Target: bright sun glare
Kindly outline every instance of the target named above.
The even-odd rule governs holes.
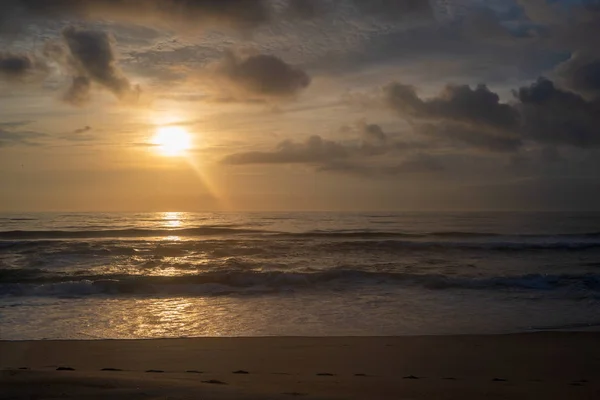
[[[191,136],[184,128],[178,127],[159,127],[152,141],[153,144],[157,146],[159,152],[164,155],[174,157],[183,155],[191,148],[192,144]]]

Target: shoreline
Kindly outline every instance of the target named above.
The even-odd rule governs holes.
[[[50,338],[34,339],[4,339],[0,338],[0,343],[47,342],[91,342],[114,341],[132,342],[133,341],[157,341],[180,340],[223,339],[268,339],[277,338],[300,339],[324,339],[335,338],[339,339],[354,338],[369,338],[374,339],[397,338],[432,338],[445,337],[449,338],[454,337],[495,337],[546,334],[580,333],[589,334],[600,334],[600,323],[583,324],[571,324],[571,326],[544,329],[542,328],[520,331],[493,333],[467,333],[435,334],[377,335],[274,335],[240,336],[189,336],[175,337],[119,338],[81,338],[59,339]]]
[[[483,335],[358,337],[262,337],[147,339],[0,341],[0,383],[10,389],[0,399],[26,399],[34,395],[49,396],[56,390],[78,397],[105,395],[109,398],[157,398],[157,393],[175,399],[202,396],[209,398],[287,398],[301,395],[305,398],[371,399],[422,398],[486,398],[493,396],[512,398],[578,399],[600,397],[600,332],[533,332],[513,334]]]

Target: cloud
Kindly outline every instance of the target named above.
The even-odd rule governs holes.
[[[459,122],[476,125],[482,125],[502,129],[510,129],[517,126],[519,115],[510,105],[501,103],[498,95],[488,89],[486,85],[478,85],[474,90],[467,85],[447,85],[443,91],[436,97],[424,101],[418,97],[414,88],[397,82],[388,85],[385,89],[387,104],[400,114],[410,117],[444,121]]]
[[[68,103],[72,105],[78,106],[82,106],[88,103],[91,99],[91,82],[90,78],[83,76],[74,77],[70,86],[63,96],[63,100]]]
[[[297,95],[311,84],[311,79],[306,72],[287,63],[275,56],[269,55],[253,55],[246,58],[241,58],[230,52],[217,69],[217,75],[226,81],[233,92],[233,97],[241,97],[247,99],[266,99],[292,97]]]
[[[424,17],[433,17],[433,10],[431,6],[431,2],[427,0],[354,0],[352,1],[361,13],[364,13],[395,20],[399,18],[414,18],[419,16]]]
[[[63,36],[70,54],[70,65],[75,69],[75,76],[69,89],[63,98],[68,102],[77,105],[83,104],[89,100],[92,83],[98,84],[111,92],[118,98],[123,100],[137,97],[139,88],[133,87],[117,65],[112,39],[106,32],[81,29],[71,26],[63,30]]]
[[[543,146],[552,145],[572,146],[581,148],[600,147],[600,97],[587,98],[578,93],[559,87],[551,80],[542,77],[531,84],[514,91],[515,103],[501,103],[498,95],[482,84],[474,88],[449,85],[438,95],[429,99],[420,99],[414,87],[395,82],[384,87],[385,105],[410,123],[416,133],[434,138],[437,143],[454,143],[467,148],[496,152],[515,152],[522,148],[527,142]],[[561,70],[568,83],[587,93],[595,93],[595,63],[582,63],[580,68],[573,67],[571,59]]]
[[[498,152],[513,151],[519,148],[522,143],[519,137],[520,117],[519,112],[509,104],[501,103],[498,95],[490,90],[484,85],[479,85],[474,89],[466,85],[448,85],[434,98],[423,100],[418,96],[414,87],[400,83],[394,82],[384,87],[384,97],[386,105],[402,117],[411,121],[418,132],[436,136],[443,140],[456,141],[475,148]]]
[[[520,102],[518,107],[523,117],[523,132],[526,137],[543,144],[566,145],[585,148],[590,147],[600,147],[600,99],[588,100],[578,94],[558,88],[552,80],[541,78],[528,86],[522,87],[515,92],[515,96]]]
[[[173,29],[201,29],[207,27],[254,28],[272,21],[280,16],[270,0],[3,0],[0,4],[0,28],[8,28],[17,29],[28,22],[38,19],[50,19],[63,20],[67,19],[108,20],[167,27]],[[392,20],[434,16],[428,0],[348,0],[360,13]],[[308,0],[286,0],[288,15],[304,18],[312,18],[323,13],[325,9],[337,9],[340,1]]]
[[[20,129],[30,123],[27,121],[24,122],[4,123],[0,123],[0,147],[17,146],[34,146],[39,144],[34,140],[47,136],[46,134],[27,130]]]
[[[223,161],[226,164],[240,165],[251,164],[319,164],[322,168],[336,161],[346,159],[363,160],[376,156],[380,156],[398,150],[405,150],[410,148],[407,143],[399,142],[392,142],[388,134],[377,124],[371,124],[361,121],[354,128],[346,126],[342,128],[340,132],[347,133],[355,132],[358,134],[356,139],[344,142],[325,139],[318,135],[311,136],[302,142],[287,140],[278,144],[274,150],[265,152],[257,152],[257,151],[238,153],[227,156]]]
[[[55,40],[44,43],[42,52],[34,57],[24,54],[0,53],[0,78],[15,82],[24,82],[29,81],[34,77],[48,77],[53,65],[57,66],[66,74],[72,76],[70,86],[62,96],[63,100],[73,105],[81,106],[90,101],[92,88],[96,85],[109,91],[122,101],[136,101],[140,93],[139,87],[132,85],[119,67],[117,62],[114,39],[107,33],[102,31],[83,29],[68,25],[62,32],[61,40]]]
[[[19,55],[7,53],[0,53],[0,75],[7,78],[11,79],[15,78],[20,79],[27,75],[34,67],[34,63],[30,57],[26,55]]]
[[[319,136],[315,135],[310,137],[305,141],[299,143],[288,140],[280,143],[274,151],[266,152],[262,152],[256,151],[252,152],[238,153],[227,156],[223,161],[226,164],[238,165],[253,164],[315,164],[328,163],[333,160],[345,158],[349,156],[348,149],[340,143],[324,139]]]
[[[92,84],[96,84],[112,93],[121,100],[137,100],[140,90],[138,86],[133,86],[118,66],[115,54],[113,41],[110,35],[105,32],[77,28],[72,25],[63,30],[62,34],[66,47],[66,51],[60,43],[52,43],[45,47],[46,55],[62,64],[64,68],[70,69],[73,76],[71,85],[63,97],[66,102],[79,106],[86,104],[91,98]]]
[[[85,127],[78,129],[77,129],[72,133],[76,134],[80,134],[88,132],[92,130],[93,129],[89,126],[85,126]]]
[[[0,79],[9,82],[14,82],[23,83],[41,80],[47,75],[48,70],[44,59],[27,54],[9,53],[0,52]]]
[[[520,5],[528,18],[535,22],[545,24],[554,24],[561,21],[560,15],[556,5],[545,0],[517,0],[516,2]]]
[[[428,154],[422,153],[410,156],[399,162],[387,163],[367,163],[354,161],[340,160],[335,160],[325,165],[319,166],[319,171],[326,172],[332,172],[371,177],[394,176],[408,174],[432,174],[441,172],[446,169],[438,159]]]
[[[320,15],[324,10],[323,1],[315,0],[289,0],[288,8],[288,12],[291,16],[296,17],[303,19],[311,19],[316,17]]]
[[[278,144],[274,150],[268,151],[255,151],[235,153],[225,157],[221,162],[231,165],[262,165],[285,164],[301,164],[310,166],[321,172],[333,172],[367,176],[386,176],[410,173],[438,172],[444,169],[434,157],[420,152],[427,147],[422,144],[402,142],[398,141],[376,124],[371,124],[361,121],[353,127],[342,127],[341,132],[347,134],[353,132],[356,136],[344,141],[337,141],[326,139],[318,135],[314,135],[301,142],[287,140]]]
[[[507,132],[503,134],[495,134],[483,131],[479,127],[471,125],[446,123],[436,124],[431,124],[425,123],[414,127],[418,133],[429,136],[438,142],[447,143],[473,149],[485,151],[504,153],[505,152],[514,152],[523,146],[523,141],[517,129],[513,133]]]
[[[568,88],[585,96],[593,98],[600,98],[600,53],[598,56],[582,53],[574,53],[571,58],[557,67],[556,72]]]
[[[364,139],[365,143],[372,145],[378,146],[382,145],[386,143],[388,139],[387,135],[379,125],[375,124],[371,124],[363,123],[361,125],[362,131],[362,135]]]
[[[80,128],[68,133],[64,134],[60,136],[61,139],[73,142],[87,142],[91,141],[96,140],[96,136],[94,136],[92,132],[93,130],[91,126],[86,126],[81,128]]]
[[[3,0],[0,4],[0,15],[5,16],[0,21],[0,28],[11,25],[15,28],[29,20],[42,19],[62,19],[113,20],[126,22],[147,24],[153,26],[159,25],[177,29],[190,29],[209,26],[222,26],[248,28],[257,26],[268,21],[270,17],[270,9],[266,1],[258,0]]]
[[[556,14],[556,21],[555,25],[548,28],[551,32],[549,34],[554,44],[571,51],[581,51],[600,56],[600,50],[597,44],[597,39],[600,35],[600,3],[594,0],[590,1],[586,0],[578,3],[574,2],[570,7],[562,2],[558,2],[554,7]]]

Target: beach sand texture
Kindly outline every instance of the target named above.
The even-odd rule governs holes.
[[[600,333],[565,332],[475,336],[370,337],[325,337],[211,338],[152,340],[54,341],[0,342],[0,365],[2,369],[0,399],[56,399],[60,398],[129,399],[274,399],[283,398],[335,399],[600,399]]]

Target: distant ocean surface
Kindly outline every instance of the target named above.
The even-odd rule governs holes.
[[[0,339],[84,339],[212,336],[485,334],[561,329],[593,329],[600,326],[600,214],[578,213],[150,213],[143,214],[47,213],[43,214],[0,214]]]

